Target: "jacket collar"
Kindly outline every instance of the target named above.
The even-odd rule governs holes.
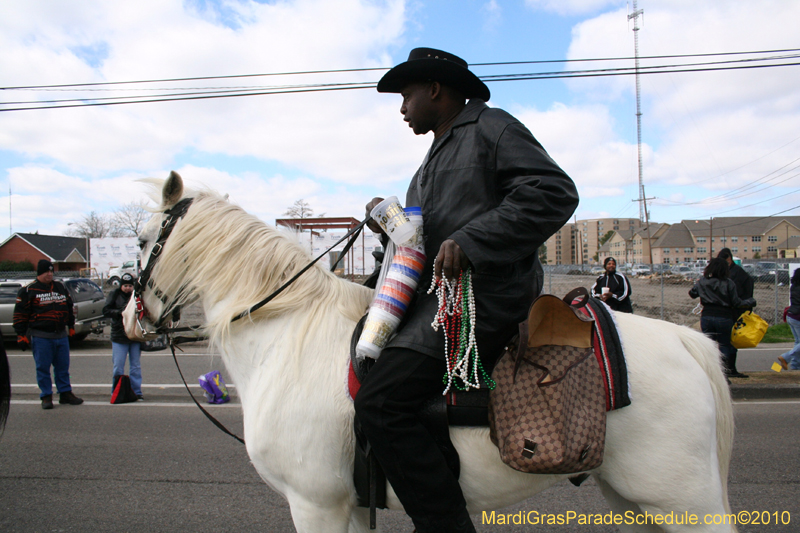
[[[441,148],[450,138],[454,129],[463,125],[476,122],[483,111],[489,107],[482,99],[474,98],[469,100],[464,108],[459,114],[452,125],[444,135],[439,139],[433,141],[433,149],[431,156]]]

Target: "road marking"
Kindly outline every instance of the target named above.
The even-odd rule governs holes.
[[[142,384],[142,388],[185,388],[184,384]],[[72,387],[87,388],[106,388],[111,389],[110,384],[74,384],[73,382]],[[24,384],[11,384],[12,389],[16,387],[23,388],[38,388],[37,384],[22,383]],[[188,385],[193,388],[201,388],[199,384],[192,383]],[[226,387],[231,388],[235,388],[235,384],[226,384]]]
[[[112,356],[111,352],[93,353],[70,352],[70,357],[110,357]],[[184,352],[177,354],[178,357],[193,356],[210,356],[215,357],[217,356],[221,357],[221,354],[211,353],[185,353]],[[141,357],[167,357],[172,358],[171,353],[146,353],[142,352]],[[7,353],[7,357],[30,357],[33,355],[29,352],[22,353]]]
[[[190,407],[196,409],[196,404],[189,402],[150,402],[146,401],[140,401],[121,404],[111,404],[110,402],[90,401],[84,401],[83,405],[96,406],[107,406],[122,407],[126,406],[135,407]],[[204,408],[210,408],[214,409],[219,408],[223,409],[232,408],[241,408],[241,404],[235,403],[227,403],[225,404],[204,404]],[[11,405],[40,405],[40,400],[11,400]]]

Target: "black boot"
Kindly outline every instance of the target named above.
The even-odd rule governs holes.
[[[59,403],[62,404],[78,405],[82,404],[84,400],[74,395],[72,391],[68,391],[66,392],[60,393]]]
[[[41,405],[42,409],[46,410],[53,409],[54,407],[52,399],[52,394],[50,395],[41,397]]]

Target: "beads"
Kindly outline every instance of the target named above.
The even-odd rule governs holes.
[[[435,289],[438,303],[437,312],[431,325],[436,332],[441,326],[444,332],[445,355],[447,370],[442,380],[446,386],[442,394],[445,394],[453,387],[466,392],[471,388],[479,389],[481,385],[481,377],[491,390],[496,385],[484,369],[480,359],[475,335],[476,311],[471,276],[471,268],[462,272],[458,280],[434,279],[427,293],[431,294]]]

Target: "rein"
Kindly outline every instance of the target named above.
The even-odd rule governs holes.
[[[193,198],[185,198],[163,213],[168,216],[162,222],[160,231],[149,257],[146,268],[141,272],[134,284],[137,322],[143,334],[147,334],[142,321],[146,314],[142,295],[146,287],[152,289],[155,295],[165,306],[168,299],[166,295],[156,287],[151,277],[155,265],[159,258],[165,243],[178,221],[184,217],[193,202]],[[236,316],[230,321],[233,323],[259,309],[275,298],[328,253],[346,239],[350,238],[337,261],[332,265],[330,270],[334,271],[343,258],[354,244],[359,234],[370,219],[369,216],[348,232],[344,236],[314,259],[296,274],[267,297]],[[244,440],[230,431],[201,405],[190,390],[178,363],[175,346],[184,342],[193,342],[203,338],[181,337],[171,337],[171,333],[190,331],[198,331],[199,327],[162,328],[167,314],[163,312],[154,324],[156,332],[167,336],[174,361],[185,387],[191,398],[205,416],[218,428],[244,445]],[[179,308],[175,308],[172,313],[174,317]]]

